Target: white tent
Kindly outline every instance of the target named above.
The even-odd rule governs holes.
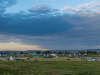
[[[14,60],[12,56],[11,56],[9,60],[13,61]]]
[[[51,56],[56,56],[56,54],[51,54]]]

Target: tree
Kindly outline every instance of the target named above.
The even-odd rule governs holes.
[[[93,52],[91,51],[87,51],[87,54],[91,54]]]
[[[17,52],[13,53],[16,54],[16,53]]]
[[[68,54],[68,52],[64,52],[67,54]]]
[[[93,51],[92,54],[97,54],[97,52],[95,51]]]
[[[62,54],[62,52],[58,52],[58,54]]]
[[[45,54],[47,54],[51,53],[51,51],[45,51]]]
[[[27,54],[26,51],[25,54]]]
[[[38,51],[37,50],[37,54],[40,54],[42,52]]]
[[[83,51],[79,53],[82,54],[80,55],[87,53]]]
[[[23,54],[23,52],[20,52],[20,54]]]

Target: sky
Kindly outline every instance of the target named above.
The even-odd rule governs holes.
[[[100,0],[0,0],[0,50],[73,50],[92,49],[100,49],[100,6]]]

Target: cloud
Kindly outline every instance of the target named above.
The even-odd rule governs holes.
[[[21,14],[18,14],[14,15],[12,17],[6,18],[5,17],[2,19],[0,19],[2,24],[1,26],[0,24],[0,28],[1,34],[10,34],[23,35],[38,36],[50,35],[51,34],[62,32],[69,30],[73,25],[74,24],[69,24],[69,23],[65,21],[63,16],[52,16],[48,15],[47,17],[45,16],[32,17],[29,15],[22,15],[21,17]],[[25,18],[26,17],[28,18]]]
[[[19,12],[21,13],[13,14],[5,14],[6,17],[2,17],[1,21],[5,20],[5,21],[1,26],[0,32],[2,41],[0,41],[1,42],[7,42],[5,41],[12,42],[16,42],[21,44],[30,45],[37,45],[42,48],[49,49],[81,49],[83,45],[84,47],[83,49],[87,48],[91,48],[92,45],[92,48],[98,48],[97,46],[100,44],[99,39],[100,29],[99,31],[100,25],[99,27],[100,21],[99,23],[100,18],[99,15],[97,16],[92,17],[90,16],[85,17],[74,14],[75,15],[65,14],[53,16],[52,14],[50,15],[44,15],[42,16],[40,15],[36,17],[36,15],[26,14],[21,14],[24,12]],[[94,19],[95,17],[95,21]]]
[[[61,9],[65,11],[67,10],[69,11],[73,11],[75,10],[71,7],[65,7]]]
[[[12,42],[17,43],[24,45],[34,45],[40,47],[38,48],[47,49],[78,49],[95,48],[99,48],[100,41],[99,37],[100,37],[100,17],[99,8],[98,10],[99,5],[98,4],[90,3],[85,3],[87,4],[80,5],[75,9],[71,7],[65,7],[61,9],[65,11],[64,13],[61,13],[57,10],[59,9],[54,9],[47,5],[34,6],[28,10],[28,13],[24,11],[20,11],[19,13],[4,13],[0,15],[0,40],[1,38],[0,43],[8,43]],[[14,4],[12,1],[12,5]],[[94,9],[95,8],[97,9]]]
[[[84,3],[86,4],[78,5],[77,8],[80,9],[88,9],[88,7],[89,7],[94,3]]]
[[[46,5],[37,5],[39,6],[34,6],[29,9],[28,11],[31,13],[32,13],[45,14],[53,12],[58,11],[58,9],[52,9],[50,6]]]
[[[5,12],[7,7],[11,7],[13,5],[17,3],[17,0],[0,0],[0,14]]]
[[[99,14],[100,14],[100,8],[99,10],[100,4],[97,3],[93,1],[91,3],[87,3],[80,5],[78,5],[76,9],[71,7],[69,7],[67,6],[62,8],[61,10],[62,10],[68,13],[72,14],[76,14],[82,16],[89,16],[87,15],[91,16],[95,16]]]

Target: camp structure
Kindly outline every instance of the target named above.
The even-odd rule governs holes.
[[[52,58],[54,57],[50,54],[48,54],[48,58]]]
[[[52,58],[54,57],[50,54],[44,54],[46,55],[42,58]]]
[[[86,59],[86,61],[97,61],[94,59]]]
[[[75,58],[75,55],[73,53],[69,55],[71,59],[72,58]]]
[[[13,57],[11,56],[9,60],[14,61]]]
[[[27,58],[27,60],[30,60],[30,58]]]
[[[56,54],[51,54],[51,56],[56,56]]]
[[[16,59],[16,61],[21,61],[21,59]]]
[[[58,56],[54,57],[57,58],[58,58]]]
[[[34,56],[34,58],[38,58],[38,56]]]
[[[83,56],[80,56],[81,59],[83,59]]]
[[[70,60],[68,57],[66,60]]]
[[[6,57],[6,60],[9,60],[10,58],[11,57]]]
[[[38,61],[38,59],[33,60],[36,61]]]

